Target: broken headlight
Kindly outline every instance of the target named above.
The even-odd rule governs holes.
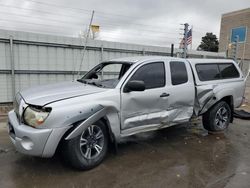
[[[25,123],[33,127],[38,127],[36,126],[42,125],[48,116],[51,110],[51,108],[44,108],[46,109],[41,108],[37,108],[29,106],[25,109],[23,117]]]

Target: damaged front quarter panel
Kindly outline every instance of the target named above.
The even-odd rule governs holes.
[[[94,123],[103,117],[104,117],[107,112],[106,113],[106,108],[100,106],[100,109],[94,113],[89,117],[79,124],[79,125],[64,139],[69,140],[75,137],[80,135],[84,130],[85,129],[90,125]]]

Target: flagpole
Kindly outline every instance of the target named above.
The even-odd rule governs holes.
[[[192,51],[193,41],[193,24],[191,27],[192,37],[191,44],[190,47]]]

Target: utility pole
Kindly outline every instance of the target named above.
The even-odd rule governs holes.
[[[174,44],[171,44],[171,57],[174,57]]]
[[[188,33],[188,29],[189,25],[190,24],[186,23],[184,25],[184,49],[183,47],[184,53],[183,54],[183,58],[187,58],[187,39],[188,35],[187,37]]]
[[[187,45],[188,35],[188,30],[189,24],[188,23],[182,24],[180,25],[184,26],[184,30],[183,28],[179,29],[183,31],[184,32],[179,34],[183,37],[180,38],[181,40],[179,49],[182,49],[183,50],[182,54],[182,58],[187,58],[187,49],[188,43]]]
[[[235,62],[237,62],[238,58],[238,48],[239,38],[238,34],[235,38],[233,45],[232,52],[232,56]]]
[[[90,21],[88,28],[87,35],[85,39],[85,41],[82,55],[79,68],[77,75],[78,78],[80,74],[81,73],[82,65],[84,58],[85,53],[87,46],[88,41],[90,33],[91,27],[93,21],[94,15],[94,11],[92,11],[92,13]]]
[[[11,79],[12,87],[11,85],[12,89],[12,97],[13,101],[15,100],[15,96],[16,92],[15,87],[16,89],[15,84],[15,68],[14,53],[14,49],[13,40],[13,36],[10,36],[10,54],[11,70]]]

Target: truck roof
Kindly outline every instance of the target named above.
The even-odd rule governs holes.
[[[114,59],[107,61],[110,62],[126,62],[135,63],[145,61],[151,60],[153,61],[166,60],[181,61],[185,60],[183,58],[179,58],[166,56],[136,56],[132,57],[126,57]],[[201,58],[197,59],[189,58],[191,59],[185,59],[188,61],[192,64],[203,63],[224,63],[233,62],[233,60],[229,59],[205,59]]]
[[[235,62],[231,59],[187,59],[187,62],[188,60],[191,64],[206,63],[224,63]]]
[[[165,60],[169,59],[173,60],[173,59],[177,60],[181,60],[181,58],[170,57],[166,56],[135,56],[133,57],[126,57],[114,59],[113,59],[108,62],[128,62],[135,63],[144,61],[149,60],[153,60],[151,61],[158,60]]]

